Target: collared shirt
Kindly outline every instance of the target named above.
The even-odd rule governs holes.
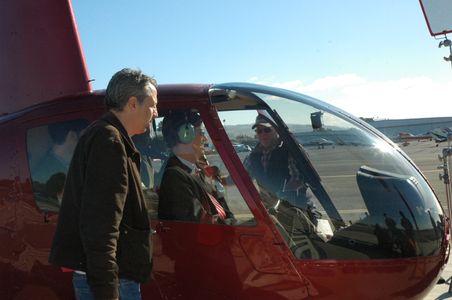
[[[282,146],[282,142],[281,142],[268,149],[264,149],[262,146],[262,154],[261,159],[262,167],[264,168],[264,172],[268,172],[267,171],[268,162],[269,162],[272,155],[273,149],[274,151],[276,147],[280,147]]]
[[[181,162],[191,170],[190,173],[193,174],[197,171],[198,171],[198,168],[195,163],[193,163],[185,159],[184,159],[177,155],[175,155],[180,161]]]
[[[272,152],[275,148],[277,146],[275,146],[269,149],[262,149],[261,162],[265,173],[266,171],[267,173],[267,169],[268,163],[271,157]]]

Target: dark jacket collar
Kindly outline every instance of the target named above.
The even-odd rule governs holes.
[[[136,154],[140,155],[134,144],[123,125],[120,121],[113,113],[109,111],[102,116],[101,119],[102,120],[110,124],[116,128],[117,128],[123,138],[127,153],[131,156]]]
[[[271,152],[276,149],[282,148],[284,144],[283,145],[283,141],[279,140],[277,144],[272,147],[272,148],[265,150],[264,149],[261,143],[258,143],[253,150],[255,150],[252,152],[257,152],[261,153],[265,151],[270,152]]]

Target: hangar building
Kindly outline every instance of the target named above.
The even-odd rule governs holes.
[[[427,134],[436,128],[452,127],[452,117],[437,117],[433,118],[427,118],[405,119],[372,120],[366,119],[369,124],[376,128],[390,138],[394,138],[398,136],[400,132],[406,132],[411,133],[415,135]]]

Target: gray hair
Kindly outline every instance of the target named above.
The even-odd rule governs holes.
[[[140,104],[144,101],[144,99],[150,95],[149,84],[150,84],[157,88],[157,83],[155,79],[144,74],[139,70],[124,68],[113,75],[108,84],[105,97],[105,105],[107,109],[111,109],[119,111],[122,111],[129,98],[133,96],[137,97]]]

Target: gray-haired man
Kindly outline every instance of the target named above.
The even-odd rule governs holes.
[[[105,103],[108,112],[100,119],[91,124],[80,139],[75,150],[67,176],[58,223],[49,259],[51,263],[73,271],[73,283],[77,299],[141,299],[139,284],[148,280],[151,272],[150,224],[142,191],[139,171],[140,157],[130,137],[145,131],[149,124],[157,115],[157,98],[156,81],[137,70],[123,69],[115,74],[111,79],[106,90]]]

